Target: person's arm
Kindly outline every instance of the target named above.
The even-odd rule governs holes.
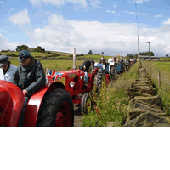
[[[45,74],[43,68],[42,69],[42,65],[43,64],[39,63],[37,65],[36,77],[37,75],[37,82],[32,82],[30,86],[29,86],[24,90],[26,90],[28,94],[32,94],[33,93],[39,89],[43,88],[45,86],[46,80]]]
[[[17,69],[16,72],[14,74],[14,78],[12,83],[16,85],[17,87],[19,84],[19,80],[20,76],[19,78],[19,73]]]

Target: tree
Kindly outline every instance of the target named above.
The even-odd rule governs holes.
[[[169,57],[167,53],[166,56],[167,57]]]
[[[28,48],[29,47],[25,45],[21,45],[21,50],[27,50]]]
[[[16,52],[20,52],[21,50],[21,46],[17,46],[16,48]]]
[[[39,46],[37,46],[36,52],[42,52],[43,51],[41,47]]]
[[[142,52],[141,54],[141,52],[138,54],[143,55],[149,55],[149,51],[147,52]],[[154,54],[151,50],[150,55],[150,56],[154,56]]]
[[[133,54],[127,54],[127,57],[131,58],[132,60],[133,58]]]
[[[22,50],[27,50],[28,48],[28,46],[24,45],[20,45],[22,46],[17,46],[16,51],[19,52]]]
[[[92,53],[93,55],[92,50],[88,50],[90,51],[87,53],[92,55]]]

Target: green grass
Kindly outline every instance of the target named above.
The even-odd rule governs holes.
[[[112,122],[112,126],[117,127],[121,127],[125,123],[127,115],[127,108],[129,104],[129,98],[127,94],[128,89],[130,88],[132,83],[136,80],[137,76],[138,63],[136,63],[128,72],[124,73],[123,73],[122,77],[119,77],[118,80],[111,82],[107,88],[106,87],[105,83],[104,83],[99,97],[97,98],[95,94],[94,95],[94,100],[96,101],[97,107],[99,110],[100,114],[98,114],[96,110],[92,111],[87,115],[86,114],[83,118],[83,122],[82,126],[85,127],[95,127],[97,126],[102,127],[107,127],[109,122]]]
[[[73,61],[71,60],[62,60],[52,59],[54,60],[41,59],[40,62],[41,62],[44,69],[47,68],[50,70],[57,71],[63,71],[70,70],[73,66]],[[16,59],[14,60],[9,60],[12,62],[10,63],[17,66],[19,65],[19,61]],[[76,63],[76,67],[79,68],[79,67],[83,62],[85,60],[77,60]]]
[[[170,57],[161,57],[160,60],[166,61],[170,61]]]
[[[170,63],[168,62],[153,62],[153,66],[155,67],[159,70],[166,71],[170,72]]]

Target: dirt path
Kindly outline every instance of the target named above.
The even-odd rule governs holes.
[[[82,119],[83,117],[81,113],[80,105],[76,105],[75,103],[74,108],[75,112],[74,121],[74,127],[82,127]]]

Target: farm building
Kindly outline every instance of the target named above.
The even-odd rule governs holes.
[[[30,52],[35,51],[37,49],[35,48],[28,48],[27,50]]]
[[[149,56],[145,55],[139,55],[139,58],[142,60],[149,60]],[[160,58],[161,57],[151,56],[150,55],[150,60],[159,60]]]

